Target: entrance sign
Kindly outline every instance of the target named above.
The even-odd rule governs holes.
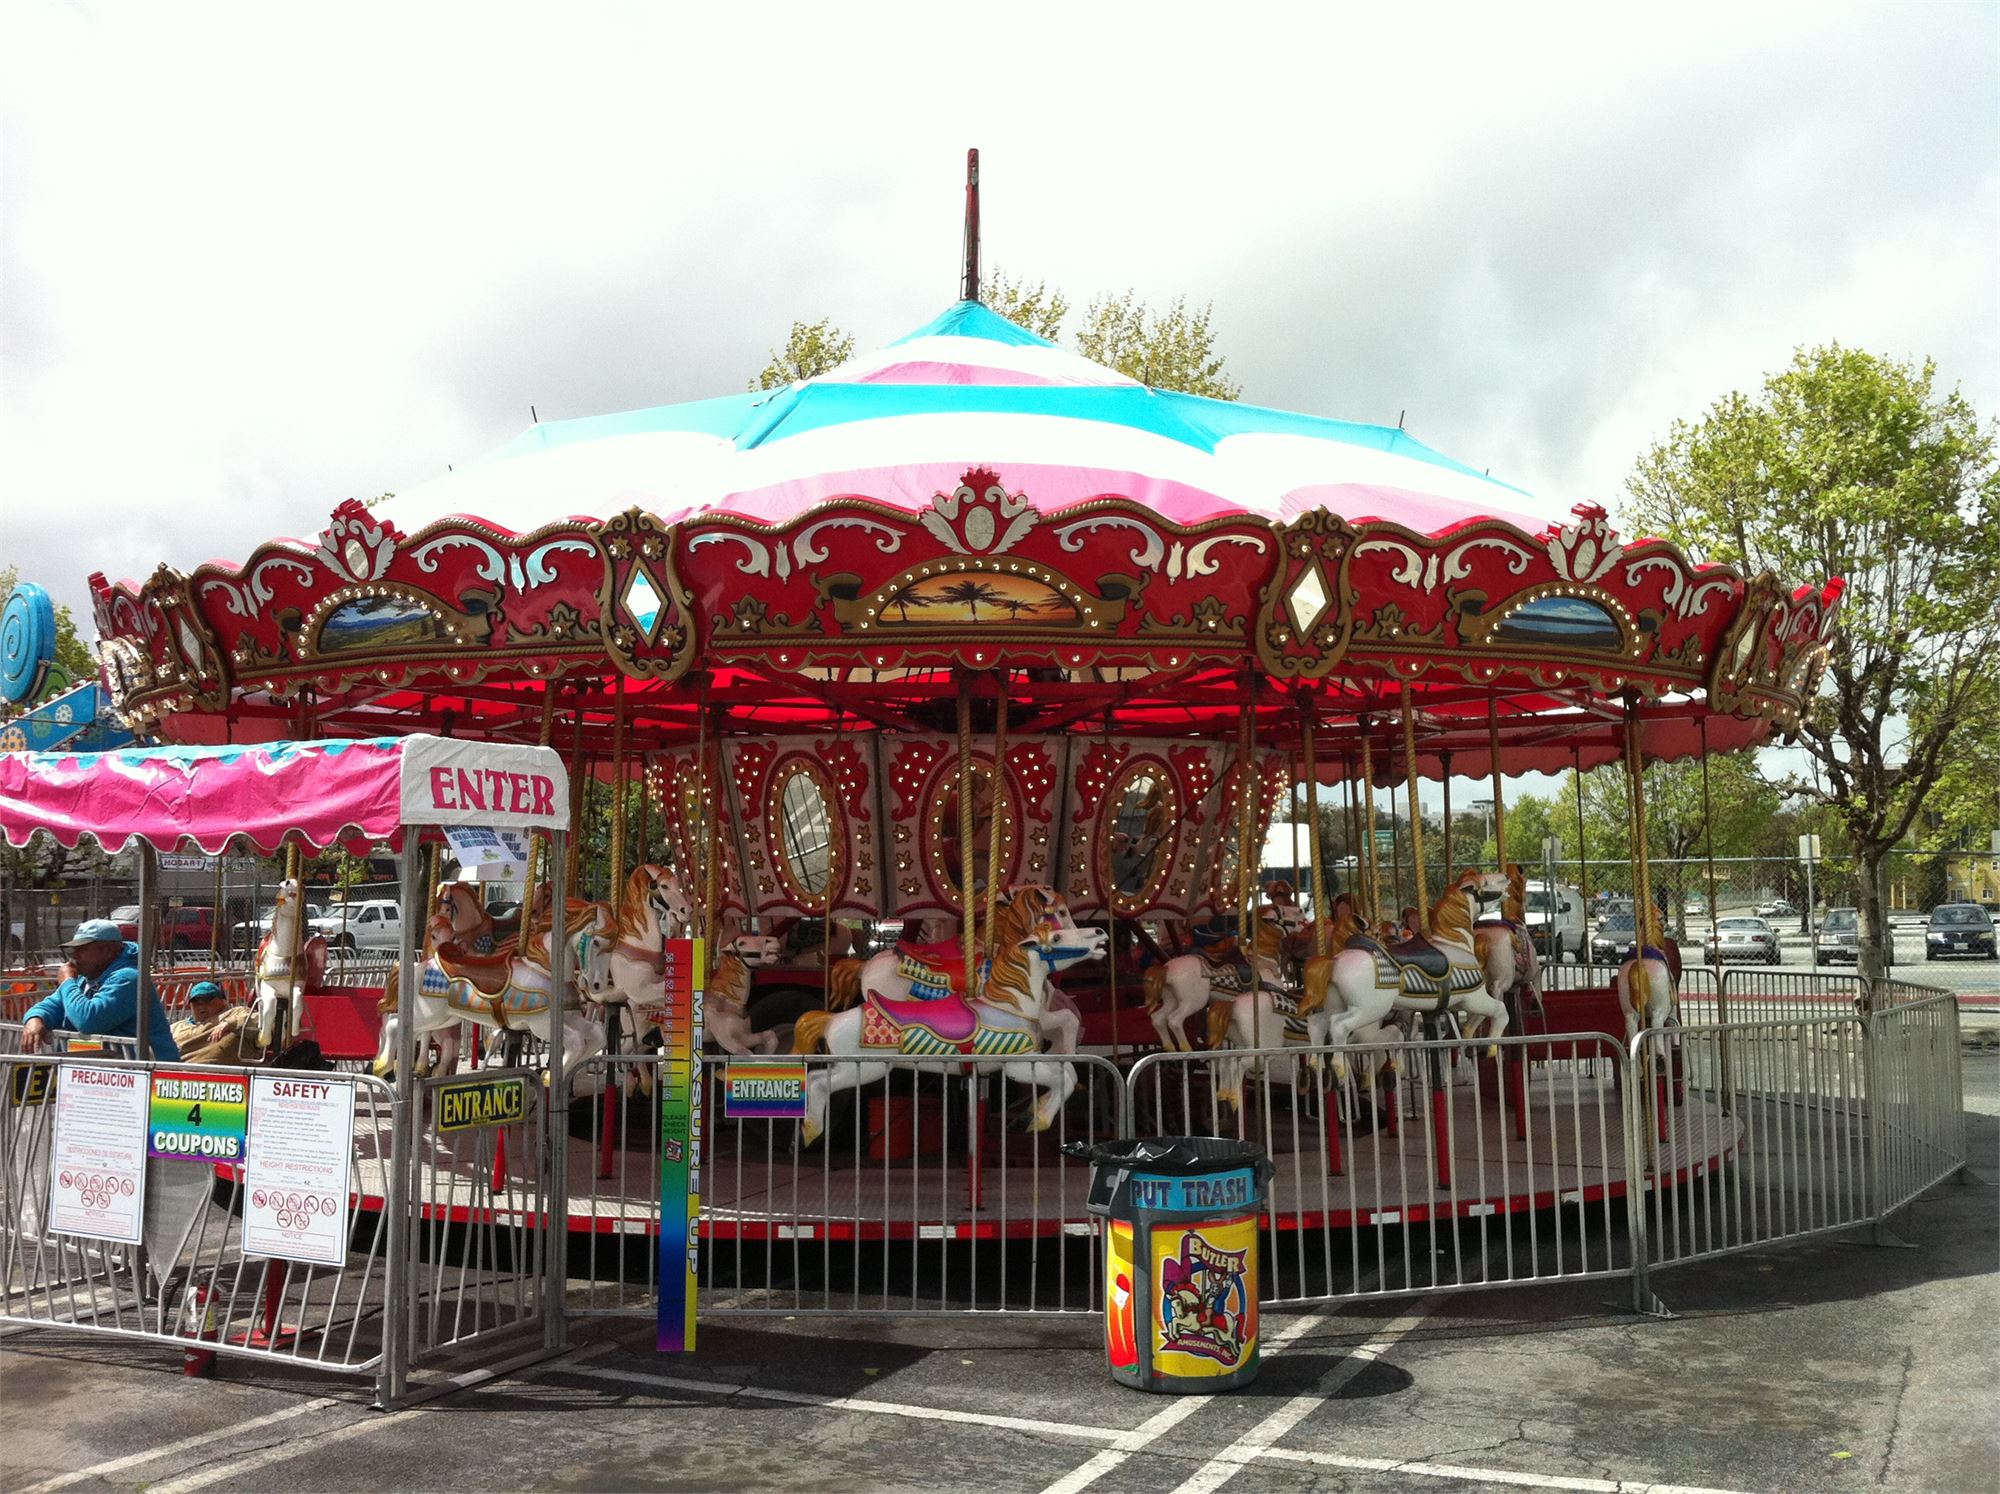
[[[50,1227],[53,1231],[130,1244],[140,1243],[145,1189],[148,1085],[143,1071],[68,1064],[59,1074],[51,1156]]]
[[[199,1071],[160,1071],[153,1073],[148,1128],[149,1157],[241,1163],[245,1150],[249,1088],[247,1075]]]
[[[44,1063],[10,1066],[9,1104],[13,1106],[31,1106],[43,1104],[49,1095],[56,1066]]]
[[[345,1264],[348,1246],[349,1165],[352,1148],[354,1085],[346,1080],[252,1074],[244,1182],[243,1247],[246,1254],[338,1267]]]
[[[664,1043],[661,1095],[661,1199],[658,1273],[657,1349],[664,1353],[693,1352],[696,1339],[697,1264],[700,1179],[699,1158],[702,1118],[701,1048],[706,949],[701,939],[664,939],[662,969],[666,1000],[658,1019]]]
[[[442,1133],[501,1126],[521,1121],[525,1118],[526,1104],[525,1079],[517,1077],[459,1082],[442,1088],[438,1095],[437,1129]]]
[[[727,1069],[724,1093],[724,1115],[726,1119],[804,1119],[806,1115],[806,1065],[797,1061],[732,1062]]]

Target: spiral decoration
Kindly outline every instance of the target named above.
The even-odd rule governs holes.
[[[0,611],[0,698],[15,706],[32,701],[42,687],[55,654],[56,630],[53,602],[44,588],[28,583],[19,583]]]

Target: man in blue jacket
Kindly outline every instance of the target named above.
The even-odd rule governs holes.
[[[69,951],[62,984],[27,1012],[22,1035],[23,1052],[36,1052],[43,1047],[52,1028],[82,1034],[137,1039],[136,1016],[141,1001],[137,944],[124,940],[117,925],[107,919],[83,921],[63,947]],[[157,994],[148,980],[144,993],[152,1058],[176,1061],[181,1056]]]

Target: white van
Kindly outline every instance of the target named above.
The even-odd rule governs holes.
[[[1539,879],[1526,882],[1526,921],[1538,955],[1553,964],[1572,956],[1580,960],[1587,958],[1582,894],[1579,889],[1558,883],[1554,885],[1552,899],[1550,884]]]

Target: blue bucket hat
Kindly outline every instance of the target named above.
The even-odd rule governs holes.
[[[191,1004],[207,1000],[227,1000],[226,994],[215,981],[205,980],[196,983],[189,990],[187,1000]]]
[[[91,943],[102,942],[124,943],[124,936],[117,923],[107,919],[90,919],[79,924],[71,938],[61,947],[72,948]]]

